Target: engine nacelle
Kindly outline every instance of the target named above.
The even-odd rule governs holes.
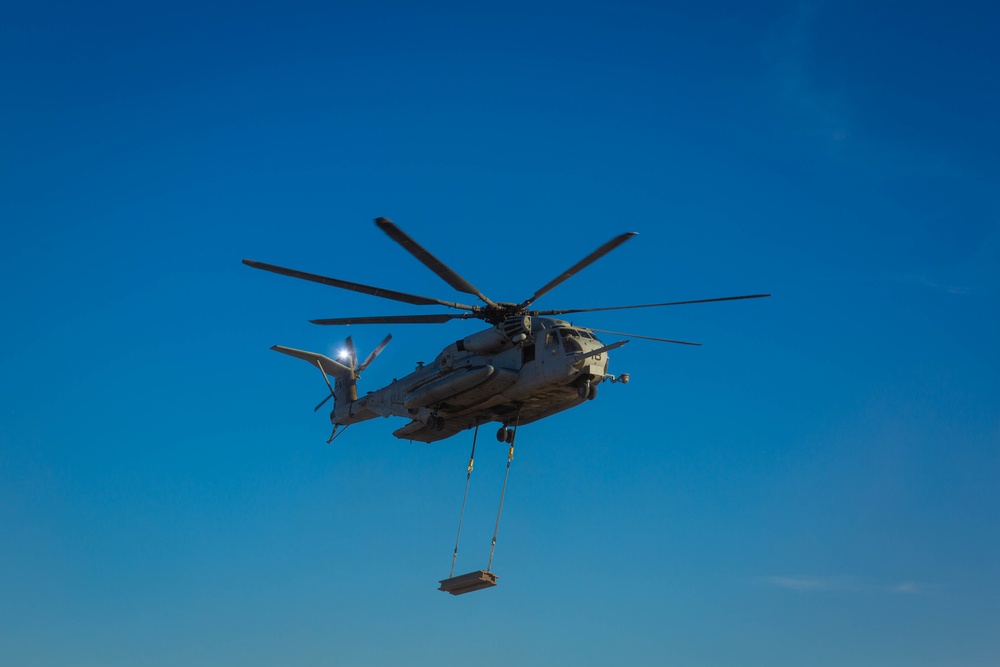
[[[516,337],[524,335],[518,340],[523,340],[531,335],[531,320],[529,316],[508,318],[498,325],[490,329],[473,334],[457,342],[459,351],[466,350],[474,353],[483,354],[498,352],[508,348],[513,345]]]

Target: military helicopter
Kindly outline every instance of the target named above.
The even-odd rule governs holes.
[[[428,443],[445,439],[462,431],[491,422],[499,422],[498,441],[513,443],[516,428],[593,400],[601,382],[628,384],[629,374],[608,374],[609,352],[629,343],[629,338],[605,345],[594,332],[686,345],[700,345],[693,342],[642,336],[579,326],[552,316],[593,312],[763,298],[770,293],[636,305],[567,309],[534,310],[529,308],[539,298],[637,234],[631,231],[614,237],[518,303],[493,301],[411,238],[390,220],[381,216],[374,221],[379,228],[454,289],[477,297],[484,305],[470,305],[370,286],[245,259],[243,263],[253,268],[409,304],[441,306],[462,312],[317,319],[310,322],[320,325],[400,324],[437,324],[455,320],[480,319],[493,326],[450,343],[430,364],[419,363],[413,372],[359,398],[357,388],[359,377],[389,343],[391,333],[359,364],[352,338],[346,338],[345,352],[338,361],[318,353],[276,345],[270,349],[304,360],[319,368],[330,393],[314,410],[334,398],[330,419],[334,427],[328,443],[350,425],[380,417],[400,416],[410,421],[392,434],[397,438]]]

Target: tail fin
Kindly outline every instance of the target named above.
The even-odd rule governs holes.
[[[351,336],[346,339],[347,356],[350,360],[350,366],[317,353],[275,345],[271,349],[284,354],[306,360],[320,370],[331,393],[313,410],[316,411],[332,397],[334,398],[334,410],[331,414],[331,421],[344,424],[374,417],[374,413],[369,416],[362,417],[353,410],[353,404],[358,398],[356,384],[361,372],[367,368],[382,351],[393,337],[389,334],[358,366],[356,352]],[[334,383],[331,387],[329,376],[334,376]]]
[[[355,371],[339,362],[317,353],[276,345],[271,347],[272,350],[307,361],[321,370],[328,385],[329,383],[328,375],[333,375],[334,383],[330,393],[334,396],[335,406],[357,401],[357,390],[356,386],[357,376]]]

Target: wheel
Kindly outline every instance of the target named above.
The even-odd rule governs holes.
[[[505,442],[507,438],[508,434],[508,430],[507,430],[506,426],[501,426],[498,430],[496,435],[498,442]]]
[[[587,381],[580,385],[578,389],[578,396],[582,399],[588,398],[591,389],[591,385],[589,381]]]
[[[591,385],[589,390],[588,397],[587,395],[588,400],[593,400],[596,398],[598,391],[597,385]]]
[[[505,439],[506,443],[511,444],[513,443],[514,439],[515,432],[511,429],[506,431]]]

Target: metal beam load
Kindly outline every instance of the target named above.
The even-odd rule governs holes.
[[[491,572],[485,570],[481,570],[439,581],[441,585],[438,590],[444,591],[456,596],[466,593],[486,588],[492,587],[497,585],[497,575]]]

